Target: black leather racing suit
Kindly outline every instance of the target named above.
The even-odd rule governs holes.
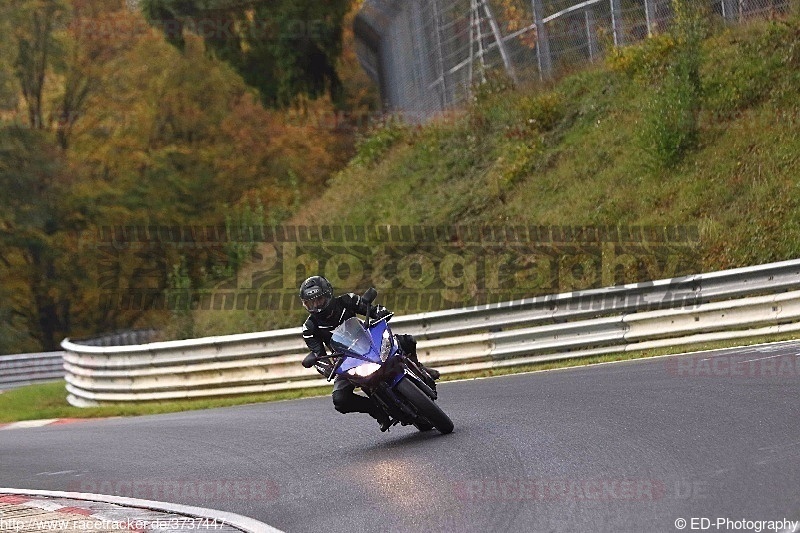
[[[326,347],[330,350],[330,343],[333,330],[348,319],[358,315],[366,315],[367,305],[357,294],[349,293],[333,298],[327,309],[319,313],[311,314],[304,323],[302,327],[303,338],[311,351],[319,356],[327,354]],[[381,408],[371,399],[354,393],[355,385],[344,377],[340,375],[335,378],[332,399],[336,410],[342,413],[359,412],[369,414],[380,421],[382,414]],[[409,358],[417,362],[416,347],[416,342],[411,335],[396,335],[399,345]],[[371,310],[371,318],[381,318],[391,314],[384,306],[373,306]]]

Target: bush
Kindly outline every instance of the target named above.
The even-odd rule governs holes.
[[[699,95],[694,85],[690,80],[688,74],[681,64],[677,64],[669,70],[666,80],[656,90],[645,108],[643,126],[640,132],[640,142],[642,147],[656,167],[672,167],[680,161],[685,153],[696,145],[698,130],[697,114],[699,107]]]
[[[675,45],[672,51],[671,64],[667,67],[663,80],[655,90],[647,103],[644,114],[643,126],[640,132],[640,145],[657,167],[672,167],[682,159],[685,153],[696,145],[698,134],[698,121],[702,92],[700,76],[700,66],[702,58],[701,44],[706,32],[703,14],[691,6],[687,0],[674,0],[673,5],[676,18],[673,28],[673,37]]]
[[[632,79],[641,80],[648,83],[658,80],[663,76],[672,57],[676,44],[675,38],[669,34],[663,34],[648,38],[640,44],[624,47],[614,47],[607,56],[607,64],[612,71],[623,74]]]
[[[395,120],[384,123],[370,131],[367,135],[358,138],[356,149],[356,154],[352,161],[353,164],[364,167],[375,164],[388,150],[407,135],[408,131],[408,127],[399,120]]]
[[[492,99],[497,95],[509,93],[515,89],[515,85],[512,79],[502,70],[493,69],[485,72],[482,77],[482,82],[472,85],[472,96],[473,102],[479,104]]]
[[[539,132],[544,132],[551,131],[562,119],[564,115],[564,96],[557,92],[553,91],[545,93],[539,94],[523,98],[520,107],[520,113],[526,121],[527,127]]]

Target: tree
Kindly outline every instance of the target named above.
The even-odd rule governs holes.
[[[273,106],[287,106],[301,93],[315,98],[329,92],[336,101],[341,97],[341,82],[335,68],[341,49],[342,23],[350,5],[350,0],[279,0],[242,2],[238,0],[144,0],[141,5],[144,13],[151,23],[162,29],[167,39],[180,48],[184,45],[186,32],[192,32],[202,37],[208,49],[235,68],[247,83],[259,90],[264,103]]]
[[[12,126],[0,130],[0,141],[6,149],[0,152],[0,188],[3,192],[5,209],[0,214],[0,275],[4,285],[17,287],[8,306],[13,315],[22,319],[31,335],[38,340],[44,350],[56,350],[62,334],[69,329],[70,302],[69,290],[65,288],[71,281],[56,268],[63,238],[59,200],[67,185],[63,159],[48,141],[44,133],[37,129]]]
[[[63,336],[78,337],[132,327],[163,326],[167,314],[157,300],[171,289],[176,265],[180,267],[182,289],[195,291],[218,283],[247,255],[224,241],[199,244],[153,239],[130,246],[97,236],[107,229],[141,227],[218,227],[237,223],[245,212],[277,224],[295,208],[300,198],[316,192],[335,168],[342,166],[347,153],[330,98],[297,96],[287,111],[265,109],[256,93],[231,66],[209,54],[202,38],[190,32],[181,35],[182,50],[165,42],[162,33],[151,28],[139,13],[105,0],[66,0],[57,11],[55,0],[0,0],[0,169],[0,295],[0,351],[56,350]],[[154,296],[153,302],[114,300],[142,288]],[[24,118],[8,124],[9,116]]]
[[[67,150],[74,125],[79,118],[83,114],[91,92],[100,84],[102,66],[113,53],[114,49],[97,29],[101,21],[113,13],[109,11],[109,2],[97,2],[97,0],[72,0],[71,5],[70,21],[61,35],[61,53],[54,61],[54,70],[62,75],[61,90],[53,115],[53,125],[59,145],[63,150]]]
[[[30,126],[42,130],[45,126],[43,104],[43,96],[47,71],[57,44],[54,35],[57,26],[62,24],[66,15],[67,7],[62,0],[27,0],[18,3],[5,0],[0,6],[0,12],[13,26],[13,38],[16,44],[15,74],[19,81],[27,109],[27,118]]]

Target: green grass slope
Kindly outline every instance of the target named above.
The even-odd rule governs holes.
[[[474,103],[461,114],[419,128],[391,122],[361,141],[357,155],[346,169],[332,179],[322,197],[303,207],[293,221],[298,224],[343,223],[347,224],[594,225],[691,226],[700,232],[700,268],[706,271],[800,257],[800,20],[793,18],[708,30],[693,41],[684,34],[656,36],[641,44],[615,51],[604,63],[568,76],[548,86],[514,88],[498,78],[477,89]]]
[[[672,31],[611,52],[607,59],[547,84],[515,87],[497,75],[475,89],[473,101],[465,108],[421,126],[390,120],[360,139],[357,152],[346,168],[332,177],[319,197],[304,203],[287,223],[295,226],[352,225],[506,227],[524,225],[541,227],[676,228],[689,230],[690,242],[674,246],[635,237],[582,247],[544,241],[513,246],[506,243],[464,242],[453,236],[385,245],[379,241],[351,244],[323,243],[282,254],[281,290],[292,297],[304,276],[323,272],[334,280],[337,291],[362,291],[372,284],[380,290],[382,303],[400,315],[722,270],[800,257],[800,17],[794,16],[727,27],[708,17],[686,16]],[[192,312],[194,336],[257,331],[296,326],[306,317],[301,309]],[[426,280],[415,264],[402,262],[416,252],[433,258],[432,278]],[[246,266],[240,277],[244,278],[272,264],[266,260]],[[356,271],[333,260],[341,253],[354,261]],[[295,253],[306,254],[306,262],[293,261]]]

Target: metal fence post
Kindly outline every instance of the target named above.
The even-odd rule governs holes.
[[[546,27],[544,21],[544,12],[542,0],[532,0],[532,6],[536,29],[536,51],[540,81],[550,77],[552,73],[552,67],[549,40]]]
[[[433,22],[437,60],[437,72],[441,85],[441,97],[442,109],[445,109],[451,104],[448,92],[447,79],[442,51],[443,47],[441,35],[441,17],[438,4],[438,0],[433,0],[432,4],[434,13],[434,18]]]
[[[621,4],[620,0],[610,0],[611,4],[612,29],[615,47],[624,45],[623,24],[622,17]]]
[[[721,5],[723,18],[728,21],[736,21],[739,15],[738,10],[739,5],[737,0],[722,0]]]
[[[585,10],[585,18],[587,38],[589,58],[591,62],[594,62],[597,51],[597,42],[595,28],[594,10],[590,7]]]
[[[656,8],[654,0],[644,0],[645,7],[645,11],[647,31],[647,36],[652,36],[653,32],[654,19],[655,15],[655,8]]]
[[[483,42],[482,26],[481,22],[482,18],[479,11],[478,0],[472,0],[470,16],[470,64],[469,81],[471,84],[474,74],[474,68],[473,64],[476,56],[480,65],[480,71],[481,83],[486,83],[486,67],[484,55],[485,54]],[[474,51],[475,44],[477,44],[477,55]]]
[[[488,18],[490,26],[499,50],[507,75],[516,83],[518,83],[514,68],[507,50],[502,34],[495,18],[487,1],[483,0],[482,2],[484,10]]]

